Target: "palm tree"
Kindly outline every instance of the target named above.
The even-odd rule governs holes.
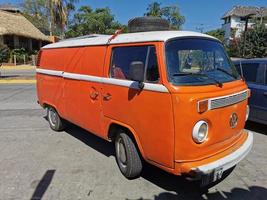
[[[146,16],[161,17],[162,15],[161,8],[161,4],[157,2],[152,2],[154,3],[149,4],[147,9],[147,13],[145,13],[145,17]]]
[[[47,3],[47,7],[49,11],[50,17],[50,33],[51,37],[54,33],[55,29],[55,27],[59,26],[61,31],[61,37],[64,37],[64,31],[68,21],[68,16],[70,11],[75,9],[74,4],[75,3],[79,1],[77,0],[48,0]]]

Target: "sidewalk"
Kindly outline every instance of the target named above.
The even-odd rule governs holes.
[[[34,66],[24,65],[20,65],[18,66],[1,66],[0,69],[0,84],[35,84],[36,82],[35,75],[35,71],[36,67]]]
[[[1,65],[0,70],[31,70],[36,69],[36,66],[26,65],[20,65],[16,66],[2,66]]]

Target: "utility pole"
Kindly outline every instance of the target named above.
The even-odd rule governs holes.
[[[196,30],[202,33],[204,32],[204,24],[200,24],[200,25],[196,27]]]

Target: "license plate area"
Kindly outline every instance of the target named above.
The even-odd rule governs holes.
[[[220,168],[216,168],[218,169],[213,170],[213,172],[209,174],[203,175],[201,181],[201,186],[205,186],[209,184],[220,180],[223,176],[224,171],[222,167]]]

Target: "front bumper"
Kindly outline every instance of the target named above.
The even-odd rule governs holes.
[[[230,154],[224,157],[212,162],[192,168],[191,171],[195,173],[195,174],[202,175],[210,174],[214,172],[214,170],[219,169],[223,171],[225,171],[231,168],[241,161],[250,151],[252,147],[253,143],[253,134],[252,132],[248,132],[248,134],[247,138],[243,144],[237,150]]]

